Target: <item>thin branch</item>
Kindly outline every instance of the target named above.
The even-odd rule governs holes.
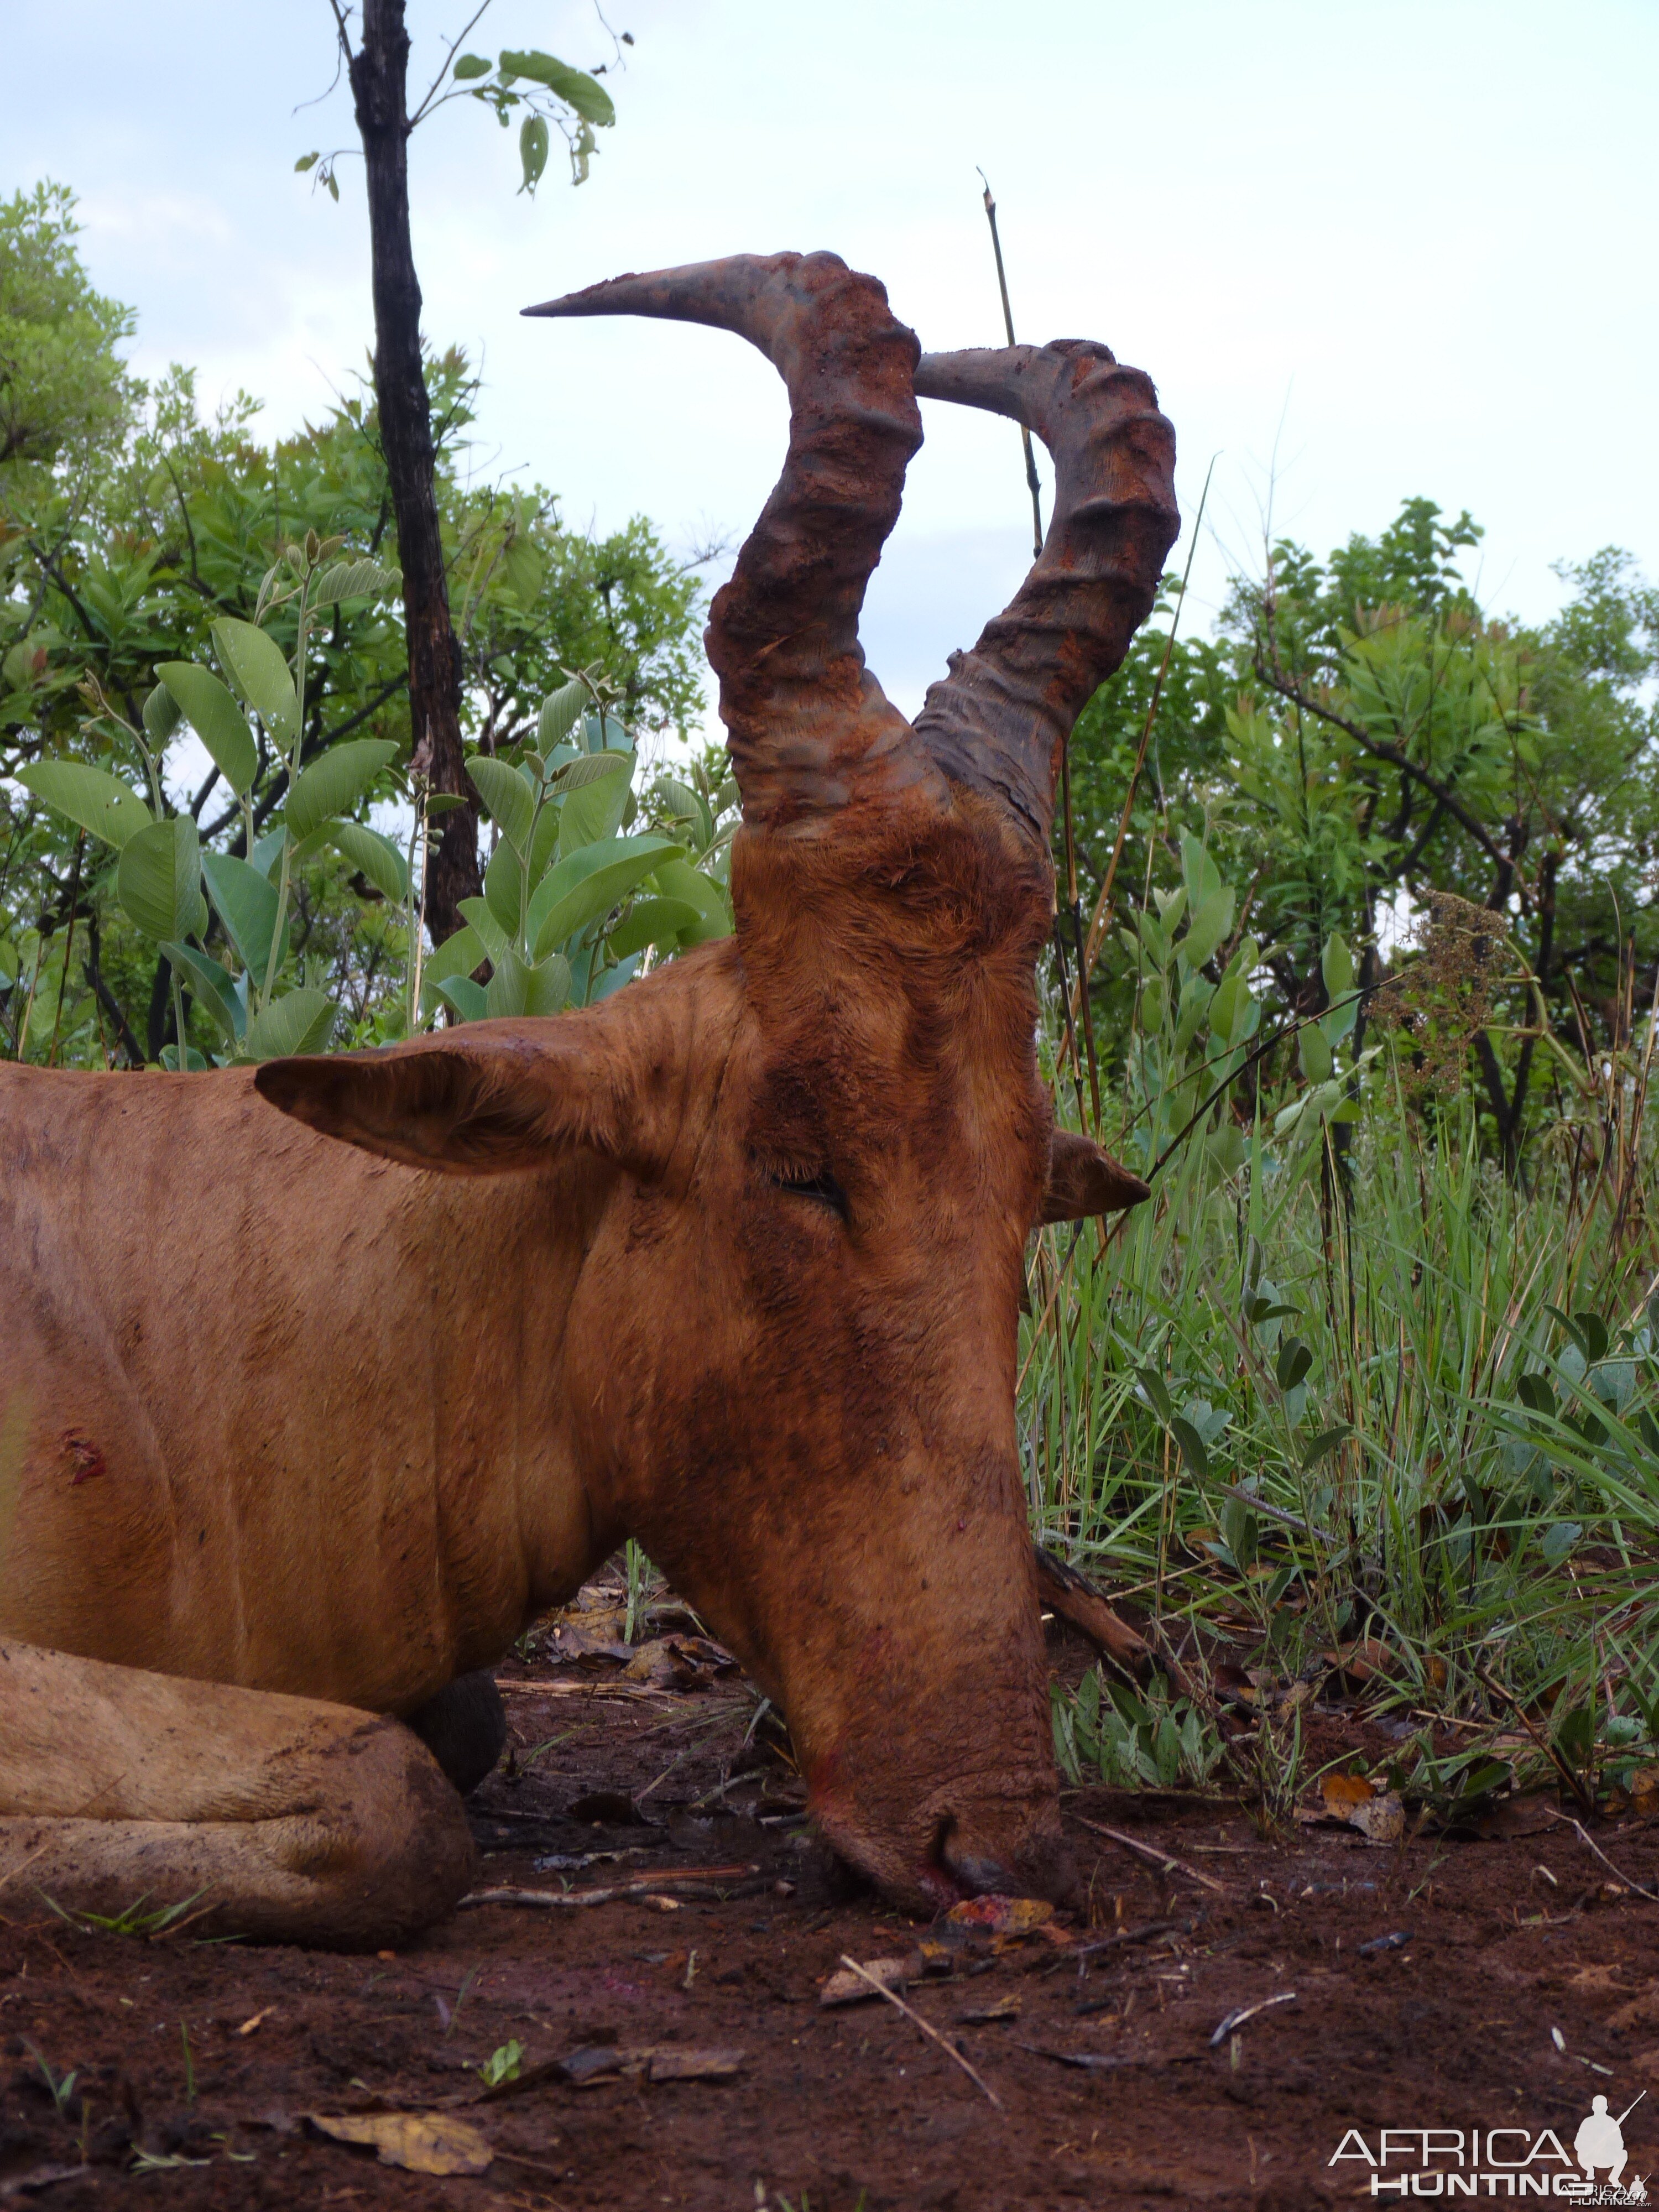
[[[54,555],[49,555],[32,537],[25,541],[47,575],[72,606],[88,638],[98,642],[103,641],[100,632],[73,589],[64,577]]]
[[[962,2051],[939,2034],[938,2031],[880,1980],[868,1972],[848,1954],[842,1953],[840,1962],[894,2006],[944,2051],[966,2073],[998,2111],[1005,2109],[1000,2098]]]
[[[492,0],[481,0],[481,3],[448,48],[437,76],[414,114],[409,119],[407,129],[411,132],[424,118],[434,99],[447,76],[456,55],[469,33],[489,9]]]
[[[1080,1824],[1092,1832],[1111,1840],[1166,1871],[1173,1870],[1218,1894],[1227,1895],[1225,1886],[1164,1850],[1147,1844],[1109,1826],[1075,1814]]]
[[[125,1011],[114,996],[103,975],[94,951],[83,960],[83,975],[101,1006],[115,1024],[118,1040],[133,1067],[141,1068],[145,1063],[145,1054]]]
[[[1634,1881],[1616,1866],[1589,1835],[1577,1820],[1547,1806],[1541,1808],[1553,1818],[1572,1827],[1584,1844],[1618,1879],[1620,1883],[1638,1895],[1650,1902],[1659,1903],[1659,1897]]]
[[[1425,787],[1461,825],[1500,870],[1514,870],[1514,859],[1504,853],[1480,823],[1447,787],[1410,759],[1401,749],[1376,737],[1358,724],[1309,696],[1273,672],[1258,653],[1255,661],[1255,672],[1270,689],[1297,707],[1342,731],[1373,757],[1382,759]],[[1527,884],[1522,878],[1518,883],[1523,902],[1530,905]]]
[[[192,581],[200,586],[197,544],[185,498],[170,455],[163,454],[163,465],[173,487],[185,528],[190,556]]]

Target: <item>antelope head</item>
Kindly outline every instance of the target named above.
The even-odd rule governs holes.
[[[555,1345],[597,1555],[633,1534],[786,1713],[821,1828],[844,1856],[913,1907],[994,1887],[1057,1893],[1065,1887],[1044,1658],[1015,1429],[1016,1349],[1025,1244],[1036,1224],[1122,1208],[1146,1191],[1087,1139],[1058,1133],[1037,1069],[1036,965],[1054,914],[1050,838],[1057,771],[1073,720],[1148,612],[1176,530],[1172,434],[1147,379],[1091,341],[925,356],[876,283],[829,254],[781,253],[620,278],[528,312],[558,317],[629,314],[717,325],[760,346],[784,376],[793,410],[784,472],[713,607],[707,640],[744,811],[731,856],[735,933],[577,1015],[467,1026],[386,1054],[274,1065],[259,1078],[264,1095],[330,1133],[422,1167],[550,1175],[582,1224],[580,1265]],[[1010,415],[1046,442],[1055,468],[1053,520],[1040,557],[1015,599],[906,721],[864,665],[857,619],[921,434],[917,395]]]

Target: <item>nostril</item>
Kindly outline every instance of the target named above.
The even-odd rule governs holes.
[[[945,1823],[935,1847],[935,1858],[958,1887],[969,1896],[1012,1893],[1018,1886],[1009,1869],[995,1857],[966,1850],[956,1834],[954,1821]]]

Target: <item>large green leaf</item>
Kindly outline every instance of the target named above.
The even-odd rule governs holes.
[[[1334,1001],[1345,998],[1354,988],[1355,968],[1352,951],[1340,933],[1333,932],[1327,940],[1322,956],[1322,975],[1329,998]]]
[[[276,925],[278,896],[275,885],[255,866],[235,857],[210,851],[202,855],[202,867],[209,894],[235,951],[258,989],[264,988],[269,965],[272,935]]]
[[[157,682],[146,696],[142,712],[145,732],[158,751],[164,749],[178,728],[181,717],[178,704],[163,684]]]
[[[422,968],[422,1012],[429,1017],[446,999],[453,1005],[459,1005],[443,988],[453,979],[470,980],[472,971],[488,957],[484,944],[475,929],[467,923],[436,948]],[[483,1010],[483,988],[468,983],[469,989],[477,989],[478,1012],[466,1013],[466,1018],[479,1018]]]
[[[561,860],[590,845],[616,836],[629,799],[635,756],[630,752],[620,752],[591,757],[605,763],[605,773],[594,775],[569,792],[562,805],[559,848]]]
[[[1334,1070],[1334,1059],[1329,1043],[1316,1024],[1311,1024],[1301,1030],[1298,1039],[1299,1054],[1303,1072],[1310,1082],[1317,1085],[1330,1081]]]
[[[459,902],[457,909],[481,941],[483,953],[494,964],[510,948],[511,939],[496,919],[487,901],[480,896]],[[454,944],[453,937],[446,945]]]
[[[234,979],[218,962],[193,947],[165,939],[160,947],[185,982],[190,986],[233,1050],[240,1044],[246,1025],[246,1009]]]
[[[454,64],[453,76],[456,82],[469,82],[489,76],[493,65],[484,58],[470,53],[461,55]]]
[[[514,847],[504,839],[499,842],[485,870],[483,890],[486,902],[499,927],[511,940],[518,938],[522,908],[523,865]]]
[[[453,974],[470,974],[489,957],[483,942],[470,924],[460,928],[437,947],[423,965],[423,978],[435,981]]]
[[[285,744],[290,744],[298,725],[298,703],[292,678],[283,652],[266,631],[252,624],[231,617],[222,617],[210,626],[217,649],[246,704],[261,717],[269,730]]]
[[[615,120],[615,106],[605,89],[592,76],[539,50],[505,50],[500,55],[499,64],[502,78],[526,78],[544,86],[586,122],[602,127],[612,125]]]
[[[538,887],[532,899],[526,929],[536,958],[543,958],[597,917],[608,911],[674,849],[670,841],[658,836],[645,836],[594,843],[561,860]]]
[[[275,1000],[249,1023],[244,1041],[244,1057],[257,1060],[318,1052],[325,1048],[336,1019],[336,1007],[325,992],[311,988],[295,990]]]
[[[526,853],[536,812],[535,796],[523,775],[507,762],[486,757],[477,757],[466,761],[466,772],[501,832],[522,856]]]
[[[374,598],[392,592],[402,584],[400,571],[384,568],[372,560],[363,559],[334,563],[314,578],[310,589],[309,604],[314,606],[356,599]]]
[[[1193,913],[1187,933],[1176,947],[1177,956],[1191,969],[1196,969],[1207,961],[1231,927],[1236,898],[1231,888],[1223,888],[1208,893]],[[1188,844],[1206,858],[1189,839]]]
[[[158,940],[181,940],[190,934],[200,934],[208,923],[207,904],[202,894],[199,837],[194,819],[186,813],[138,830],[122,848],[116,884],[120,903],[133,923],[148,936]]]
[[[520,126],[520,148],[523,176],[521,189],[533,194],[545,168],[550,144],[550,135],[548,122],[542,116],[532,113],[526,116]]]
[[[682,945],[707,942],[732,933],[733,925],[729,899],[723,885],[678,854],[659,864],[653,872],[658,888],[667,896],[698,906],[703,919],[698,927],[684,933]]]
[[[455,975],[442,978],[434,988],[436,996],[446,1003],[465,1021],[485,1018],[489,1011],[485,989],[469,975]]]
[[[672,776],[664,775],[659,779],[658,788],[665,805],[676,818],[684,819],[694,825],[697,848],[701,853],[713,842],[714,823],[711,811],[701,795],[690,786]]]
[[[362,797],[385,767],[396,757],[399,747],[392,740],[357,739],[337,744],[301,771],[291,788],[286,810],[287,828],[296,842],[309,836],[333,817],[341,814]]]
[[[532,965],[525,962],[509,947],[495,966],[486,995],[487,1010],[493,1018],[555,1015],[562,1009],[569,995],[573,974],[568,962],[558,954]]]
[[[522,1015],[526,1010],[529,970],[514,949],[507,945],[493,964],[491,977],[486,991],[487,1012],[496,1018]]]
[[[544,804],[538,812],[532,836],[527,864],[527,878],[532,890],[541,881],[556,854],[561,825],[561,809],[556,804]]]
[[[576,754],[555,768],[550,777],[550,787],[561,795],[595,781],[603,781],[617,772],[619,764],[631,764],[635,757],[626,748],[586,754]]]
[[[589,696],[586,684],[574,678],[545,698],[538,717],[537,749],[544,758],[568,738],[581,715]]]
[[[374,830],[351,820],[332,823],[330,833],[335,845],[385,898],[395,903],[402,903],[408,893],[408,868],[404,854],[389,840]]]
[[[666,950],[674,947],[683,932],[696,928],[704,919],[701,909],[683,900],[661,896],[639,899],[607,940],[611,951],[619,960],[653,945]]]
[[[554,1016],[562,1011],[569,998],[573,979],[571,963],[561,954],[554,954],[528,970],[526,1012],[535,1017]]]
[[[258,750],[242,709],[228,687],[210,671],[191,662],[174,661],[158,664],[156,673],[188,720],[233,791],[240,797],[251,788],[258,767]]]
[[[41,761],[19,769],[16,780],[35,797],[117,850],[154,821],[149,806],[121,781],[100,769],[73,761]]]

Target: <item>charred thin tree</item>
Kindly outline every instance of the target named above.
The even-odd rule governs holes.
[[[436,943],[459,927],[458,902],[479,891],[477,799],[464,773],[460,727],[461,653],[451,620],[435,491],[435,458],[421,344],[422,295],[412,257],[406,151],[411,127],[405,90],[410,45],[402,0],[364,0],[361,43],[354,53],[340,21],[366,167],[376,337],[374,368],[380,439],[388,476],[403,574],[414,764],[438,791],[460,795],[468,804],[448,812],[429,869],[425,909]]]

